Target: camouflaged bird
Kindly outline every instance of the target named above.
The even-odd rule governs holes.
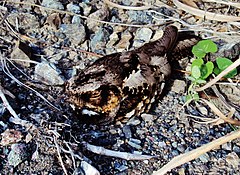
[[[176,46],[178,35],[178,31],[176,27],[172,26],[167,26],[161,39],[148,43],[137,49],[130,51],[108,55],[100,58],[82,72],[72,78],[67,82],[66,89],[68,96],[68,101],[74,105],[79,119],[89,123],[107,123],[116,120],[121,120],[146,112],[150,109],[152,103],[158,98],[162,91],[166,80],[170,76],[171,70],[168,55],[170,55],[174,48],[181,49],[181,47]],[[191,42],[185,46],[187,47],[192,44]]]

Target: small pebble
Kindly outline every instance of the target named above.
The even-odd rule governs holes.
[[[41,4],[43,6],[50,8],[62,10],[64,9],[64,7],[61,2],[60,2],[57,0],[43,0]]]
[[[202,161],[200,162],[207,163],[210,159],[210,158],[208,154],[206,153],[204,154],[203,154],[198,158]]]
[[[142,149],[142,147],[138,144],[131,141],[126,142],[132,147],[139,150],[140,149]]]
[[[132,117],[127,123],[127,125],[134,125],[135,126],[140,124],[142,122],[136,117]]]
[[[42,81],[50,85],[63,85],[64,83],[64,79],[60,76],[60,72],[53,64],[45,62],[40,62],[42,63],[38,63],[35,67],[34,78],[38,81],[42,82]]]
[[[126,126],[123,126],[122,130],[126,139],[128,139],[132,137],[132,134],[131,129],[129,125],[124,125]]]
[[[27,159],[29,155],[29,151],[27,150],[30,148],[27,148],[26,144],[19,143],[21,144],[14,144],[11,146],[11,150],[9,154],[8,155],[7,160],[8,158],[8,164],[11,166],[15,167]]]
[[[226,158],[226,160],[228,163],[229,164],[233,166],[233,168],[239,168],[240,166],[240,160],[238,155],[234,152],[230,153],[229,153]]]

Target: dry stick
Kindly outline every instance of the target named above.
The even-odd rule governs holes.
[[[240,125],[240,121],[231,119],[232,116],[235,110],[233,109],[235,108],[231,108],[230,112],[228,117],[225,116],[214,104],[204,99],[200,99],[207,104],[214,112],[216,114],[222,119],[226,122],[234,125],[238,125],[238,126]]]
[[[16,118],[20,118],[18,116],[9,103],[6,98],[3,92],[3,88],[0,83],[0,96],[4,105],[8,110],[13,117]]]
[[[13,109],[7,100],[3,92],[4,90],[0,82],[0,97],[2,100],[3,104],[8,110],[13,117],[11,117],[10,116],[9,121],[15,124],[18,124],[25,127],[26,128],[34,127],[33,126],[33,125],[27,121],[25,120],[20,119],[19,117]]]
[[[240,64],[240,58],[238,58],[235,62],[228,67],[217,76],[212,80],[203,86],[199,88],[195,89],[195,91],[202,91],[209,87],[210,87],[218,81],[224,76],[230,72],[234,69],[238,67]]]
[[[206,19],[219,21],[224,22],[240,21],[240,17],[236,16],[232,16],[219,14],[215,13],[208,12],[194,8],[184,4],[177,0],[173,0],[173,3],[179,8],[193,15],[199,16]]]
[[[120,158],[128,160],[144,160],[148,159],[157,158],[158,156],[141,155],[139,154],[133,154],[125,152],[113,151],[114,150],[105,149],[104,147],[92,145],[86,142],[82,143],[85,145],[88,150],[97,154],[109,156],[114,157]]]
[[[60,152],[60,148],[57,142],[56,136],[55,135],[53,136],[55,145],[57,149],[58,158],[62,167],[65,174],[68,175],[67,171],[64,165]]]
[[[235,139],[240,138],[240,130],[238,130],[220,138],[216,139],[211,142],[200,147],[191,151],[175,157],[170,162],[165,165],[160,169],[152,174],[153,175],[163,175],[174,168],[175,168],[185,163],[197,158],[201,155],[215,148],[217,148],[221,145]]]

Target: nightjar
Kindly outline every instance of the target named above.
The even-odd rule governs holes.
[[[124,121],[133,116],[138,115],[149,110],[153,102],[158,98],[162,91],[165,84],[165,81],[169,76],[171,72],[170,60],[172,59],[168,57],[174,53],[174,48],[177,49],[182,48],[177,46],[178,34],[178,29],[174,26],[167,26],[161,39],[148,43],[137,49],[130,51],[119,53],[114,53],[100,58],[83,71],[66,82],[66,92],[68,96],[68,101],[74,105],[77,117],[83,122],[104,124],[110,122],[118,120]],[[186,47],[192,44],[191,41]]]

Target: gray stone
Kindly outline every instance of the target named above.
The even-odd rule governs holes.
[[[137,144],[141,144],[141,140],[132,138],[131,137],[129,141],[133,142]]]
[[[177,148],[178,151],[182,153],[184,153],[186,149],[187,148],[183,145],[179,145]]]
[[[177,142],[173,142],[172,145],[174,148],[177,148],[178,146]]]
[[[41,4],[43,6],[50,8],[62,10],[64,9],[64,7],[61,2],[60,2],[57,0],[43,0]]]
[[[181,93],[185,92],[186,84],[186,82],[182,80],[175,80],[171,88],[171,91],[178,93]]]
[[[100,26],[99,22],[95,21],[96,20],[103,20],[109,16],[109,12],[107,6],[103,5],[102,8],[89,15],[89,18],[91,19],[87,19],[87,28],[88,26],[89,30],[96,31],[99,27]]]
[[[78,16],[73,16],[72,21],[70,21],[74,24],[81,24],[82,23],[82,19]]]
[[[15,62],[24,67],[30,67],[30,60],[29,56],[24,53],[24,51],[18,48],[15,48],[11,53],[11,58],[14,59]]]
[[[79,3],[80,7],[82,7],[84,16],[89,16],[90,13],[92,9],[92,6],[91,6],[86,3]]]
[[[64,83],[64,82],[63,78],[59,75],[60,73],[60,72],[53,64],[46,62],[41,62],[35,66],[35,71],[34,78],[38,81],[42,81],[48,84],[49,85],[63,85]]]
[[[229,153],[226,157],[226,161],[229,162],[227,163],[233,166],[233,168],[239,168],[240,166],[240,160],[238,155],[234,152],[231,152],[233,153]]]
[[[151,24],[152,23],[152,19],[153,19],[151,15],[147,13],[149,12],[147,11],[127,11],[127,13],[131,21],[136,22]]]
[[[147,28],[141,28],[137,30],[134,40],[140,40],[145,42],[149,42],[151,38],[153,31],[151,29]]]
[[[142,149],[142,147],[138,144],[130,140],[127,142],[131,147],[138,149]]]
[[[132,134],[131,129],[129,125],[124,125],[124,128],[123,126],[122,130],[126,139],[128,139],[132,137]]]
[[[29,30],[29,31],[33,29],[38,29],[40,25],[39,22],[39,21],[36,16],[33,15],[28,13],[12,13],[7,16],[8,22],[13,26],[17,25],[16,24],[16,19],[18,19],[18,28],[24,30]]]
[[[199,155],[199,159],[202,161],[200,162],[207,163],[210,159],[210,158],[208,154],[206,152],[204,155],[203,153],[200,157]]]
[[[130,32],[128,31],[123,31],[125,32],[121,33],[121,37],[120,40],[116,46],[118,52],[120,52],[124,51],[128,49],[130,45],[130,41],[132,38],[132,36]]]
[[[153,122],[154,119],[155,121],[156,117],[156,116],[149,114],[144,113],[142,114],[141,115],[142,119],[146,122]]]
[[[27,159],[29,155],[29,150],[28,152],[26,144],[22,144],[22,143],[20,144],[14,144],[11,146],[11,150],[9,154],[8,155],[7,160],[8,158],[8,165],[15,167]]]
[[[60,29],[66,36],[70,40],[72,45],[78,45],[84,42],[85,40],[86,35],[85,28],[82,24],[62,24],[60,27]]]
[[[164,148],[166,147],[166,143],[162,141],[163,142],[159,142],[158,145],[159,147]]]
[[[81,13],[81,9],[78,5],[71,3],[67,5],[67,10],[73,13],[80,14]]]
[[[136,117],[132,117],[127,123],[127,125],[134,125],[135,126],[140,124],[142,122]]]
[[[110,34],[107,29],[101,27],[97,32],[91,39],[91,44],[90,42],[91,49],[93,52],[97,52],[98,53],[103,54],[103,48],[105,48],[107,42],[108,42]]]
[[[235,145],[233,147],[233,151],[237,153],[238,154],[240,154],[240,147]]]
[[[232,149],[232,144],[230,143],[226,143],[222,145],[222,149],[229,151],[233,150]]]

